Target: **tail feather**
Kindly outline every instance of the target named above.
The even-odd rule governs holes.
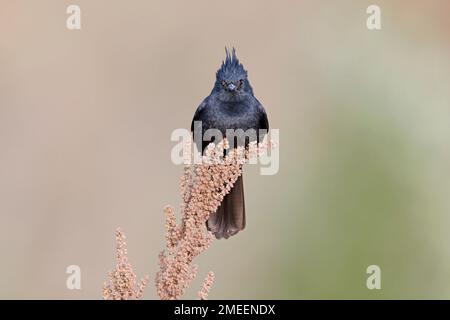
[[[234,235],[245,228],[245,208],[244,197],[243,178],[240,176],[229,193],[224,198],[217,211],[211,214],[207,222],[207,228],[214,234],[217,239],[225,238],[226,239]]]

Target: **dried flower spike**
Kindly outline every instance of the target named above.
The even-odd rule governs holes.
[[[198,296],[200,300],[207,300],[208,295],[213,285],[215,276],[214,275],[214,274],[211,270],[206,277],[204,281],[201,289],[198,293]]]
[[[173,207],[165,207],[166,219],[166,250],[161,252],[159,256],[159,263],[160,269],[156,276],[155,282],[158,296],[164,300],[179,299],[195,277],[197,272],[197,267],[193,264],[193,260],[210,246],[213,240],[213,236],[206,228],[206,222],[211,214],[215,212],[242,173],[242,166],[252,158],[259,155],[262,149],[267,148],[267,144],[260,144],[252,143],[246,148],[230,149],[224,157],[224,151],[230,147],[226,139],[216,145],[212,143],[208,145],[202,158],[201,164],[192,164],[186,161],[183,175],[180,182],[181,198],[182,198],[181,211],[182,220],[179,226],[176,222]],[[200,299],[206,299],[214,281],[214,275],[211,271],[206,278],[202,288],[198,294]]]
[[[128,261],[126,243],[126,237],[119,227],[116,231],[116,269],[108,273],[109,282],[104,284],[103,289],[103,299],[108,300],[128,300],[141,299],[143,295],[143,291],[149,280],[147,275],[136,285],[136,275],[133,270],[132,266]]]

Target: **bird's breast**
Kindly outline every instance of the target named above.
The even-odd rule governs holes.
[[[250,128],[254,128],[257,124],[251,115],[244,112],[236,112],[238,111],[231,112],[225,109],[216,109],[213,113],[209,118],[211,120],[207,125],[208,128],[213,128],[221,130],[224,134],[227,129],[241,129],[246,130]]]

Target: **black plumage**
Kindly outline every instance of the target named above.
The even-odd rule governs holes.
[[[258,100],[254,97],[252,88],[247,77],[247,72],[239,61],[234,48],[231,53],[226,48],[226,58],[221,67],[217,72],[214,86],[209,96],[205,98],[196,111],[192,120],[191,129],[195,134],[197,125],[201,125],[203,135],[207,129],[219,129],[223,136],[227,137],[227,129],[237,130],[242,129],[241,134],[236,134],[235,141],[229,141],[232,145],[237,146],[243,144],[247,145],[252,140],[262,140],[264,134],[269,128],[267,116],[264,108]],[[243,180],[242,175],[236,182],[230,193],[226,195],[222,203],[216,212],[211,214],[207,224],[208,229],[219,239],[230,237],[245,228],[245,210]],[[202,141],[194,137],[198,143],[197,148],[204,150],[211,141]],[[241,136],[244,131],[249,132],[253,129],[257,135]]]

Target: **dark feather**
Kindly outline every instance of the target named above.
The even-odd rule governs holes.
[[[225,238],[226,239],[244,229],[245,227],[245,206],[244,197],[243,178],[240,176],[231,190],[229,194],[227,194],[217,211],[211,214],[207,223],[207,228],[214,234],[217,239]]]

